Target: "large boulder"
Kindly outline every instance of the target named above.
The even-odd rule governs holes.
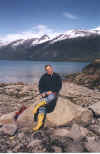
[[[49,125],[52,126],[61,126],[65,125],[73,120],[77,120],[78,122],[89,123],[87,122],[91,121],[92,117],[92,112],[86,109],[74,104],[70,101],[66,99],[59,97],[57,101],[57,104],[54,111],[50,113],[48,113],[46,119],[45,126]],[[33,121],[34,117],[33,113],[32,112],[35,105],[34,103],[33,105],[32,105],[20,115],[17,121],[17,122],[19,126],[20,127],[24,127],[24,128],[28,126],[29,127],[31,128],[32,127],[36,125],[37,124]],[[38,100],[37,101],[38,103]],[[86,115],[88,116],[85,116]]]
[[[65,125],[73,120],[75,120],[79,122],[86,123],[88,123],[92,118],[92,112],[86,109],[81,107],[81,106],[74,104],[70,101],[67,99],[59,97],[58,100],[57,104],[54,111],[51,113],[47,115],[47,120],[52,124],[50,125],[57,126],[61,126]],[[85,116],[86,115],[88,116]]]
[[[54,111],[48,114],[47,115],[45,123],[45,125],[56,126],[61,126],[65,125],[74,120],[75,120],[82,123],[87,123],[85,124],[89,123],[90,120],[91,122],[92,116],[92,112],[87,109],[81,107],[81,106],[74,104],[70,101],[67,99],[60,97],[59,97],[57,101],[57,104]],[[29,128],[27,129],[34,127],[36,124],[37,123],[33,121],[34,117],[33,113],[32,112],[36,104],[39,103],[40,99],[39,97],[38,99],[36,99],[34,103],[29,107],[21,114],[20,115],[17,120],[18,127],[23,128]],[[0,118],[0,123],[7,123],[7,120],[12,123],[13,122],[13,118],[15,114],[16,113],[11,113],[13,114],[3,115],[4,116]]]
[[[83,106],[88,107],[88,106],[93,104],[99,102],[100,98],[100,92],[96,91],[97,90],[90,89],[86,87],[81,86],[83,85],[78,85],[74,83],[66,82],[65,81],[62,85],[62,90],[61,88],[60,94],[61,96],[67,98],[73,102],[75,104],[77,104]]]

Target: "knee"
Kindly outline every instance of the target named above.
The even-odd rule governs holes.
[[[47,97],[46,102],[48,103],[53,102],[51,101],[55,100],[56,96],[53,94],[51,94]]]
[[[46,108],[44,107],[40,107],[39,109],[39,113],[43,113],[46,114]]]
[[[53,100],[55,99],[55,95],[54,94],[50,94],[48,97],[48,99]]]

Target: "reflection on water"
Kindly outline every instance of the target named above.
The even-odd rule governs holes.
[[[53,67],[55,72],[58,72],[60,75],[65,74],[69,74],[75,72],[80,72],[84,66],[88,64],[87,62],[43,62],[37,61],[39,62],[35,61],[14,61],[0,60],[0,82],[18,82],[20,81],[26,83],[32,83],[39,80],[40,76],[45,72],[44,70],[44,66],[47,64],[51,64]]]

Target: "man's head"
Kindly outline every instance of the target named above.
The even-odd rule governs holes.
[[[45,71],[50,75],[54,74],[53,73],[53,69],[51,65],[49,64],[47,65],[45,65]]]

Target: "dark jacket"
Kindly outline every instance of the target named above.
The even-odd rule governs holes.
[[[62,81],[61,77],[56,73],[54,71],[52,75],[49,75],[46,73],[43,75],[42,76],[40,79],[39,84],[39,89],[40,93],[41,93],[45,92],[50,91],[58,93],[60,90],[62,86]]]

